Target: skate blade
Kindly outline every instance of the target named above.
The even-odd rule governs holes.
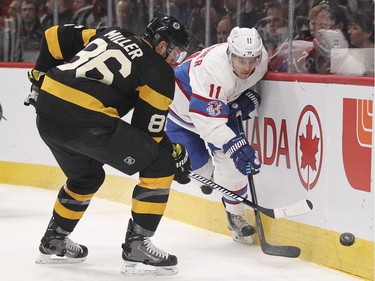
[[[86,257],[81,258],[77,258],[61,257],[54,255],[49,255],[40,253],[38,257],[36,258],[35,262],[38,264],[68,264],[81,263],[85,261],[86,259]]]
[[[232,237],[233,241],[234,241],[238,243],[246,244],[251,245],[253,244],[253,235],[247,236],[243,237],[245,236],[240,236],[234,231],[232,231]]]
[[[124,261],[121,268],[121,274],[128,275],[139,275],[137,276],[148,275],[158,276],[169,275],[173,275],[177,274],[178,270],[177,271],[177,266],[156,266],[146,265],[141,263]]]

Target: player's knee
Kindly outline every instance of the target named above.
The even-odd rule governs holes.
[[[81,194],[83,189],[85,194],[94,193],[98,190],[103,183],[105,179],[105,173],[103,169],[99,169],[99,170],[92,174],[78,179],[68,179],[67,184],[67,185],[71,191],[76,192],[80,194]]]
[[[145,169],[142,171],[140,171],[140,176],[143,177],[152,178],[167,177],[173,175],[174,175],[176,167],[175,166],[175,162],[172,155],[171,154],[168,150],[162,147],[159,147],[159,150],[157,156],[153,162]]]

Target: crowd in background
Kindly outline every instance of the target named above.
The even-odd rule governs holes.
[[[59,24],[71,23],[93,28],[105,27],[109,25],[118,25],[136,34],[142,34],[150,18],[149,2],[153,3],[152,16],[171,15],[178,19],[187,29],[190,35],[191,43],[188,52],[191,53],[213,44],[225,42],[233,26],[247,27],[256,27],[269,54],[271,71],[285,71],[319,73],[332,73],[333,67],[338,74],[363,76],[373,75],[374,31],[374,0],[332,0],[328,1],[304,0],[294,0],[294,24],[292,34],[289,28],[289,1],[263,0],[211,0],[209,36],[206,31],[206,0],[113,0],[112,11],[108,12],[108,0],[2,0],[0,7],[0,62],[34,62],[37,57],[43,32],[54,24],[57,18]],[[354,68],[352,62],[348,61],[349,69],[337,65],[330,57],[334,54],[339,62],[343,57],[354,56],[357,62]],[[293,33],[293,65],[288,60],[288,39]],[[345,53],[339,51],[331,52],[332,49],[346,49]],[[54,15],[54,11],[58,11],[58,16]],[[113,19],[108,18],[112,13]],[[372,65],[367,64],[372,60]]]

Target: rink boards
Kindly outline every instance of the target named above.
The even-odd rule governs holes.
[[[267,240],[273,244],[299,246],[302,250],[301,258],[371,280],[374,278],[374,197],[373,174],[373,108],[374,79],[331,76],[269,74],[257,87],[262,97],[262,103],[247,126],[247,135],[263,165],[260,174],[255,177],[258,200],[261,205],[268,207],[282,207],[307,198],[314,203],[314,211],[305,215],[284,220],[263,219]],[[0,120],[1,147],[0,152],[0,182],[54,189],[58,189],[65,180],[50,153],[37,134],[34,108],[22,105],[30,87],[26,74],[31,65],[19,65],[15,68],[8,67],[0,68],[3,89],[0,93],[0,102],[5,120]],[[226,226],[225,214],[220,201],[220,194],[214,193],[208,197],[201,194],[196,182],[183,187],[174,183],[166,215],[175,219],[230,236]],[[136,177],[126,177],[106,166],[108,173],[105,184],[98,193],[99,197],[130,204],[132,188],[136,182]],[[347,248],[339,243],[339,235],[344,232],[351,232],[356,238],[355,244]],[[250,221],[255,222],[250,208],[247,212]]]

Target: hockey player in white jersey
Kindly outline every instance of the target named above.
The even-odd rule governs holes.
[[[249,162],[255,175],[261,166],[255,155],[255,151],[244,137],[239,134],[235,116],[234,102],[238,105],[244,120],[250,118],[249,114],[260,104],[260,96],[249,88],[253,86],[263,77],[267,70],[268,60],[268,54],[256,29],[234,27],[231,32],[226,43],[214,45],[194,54],[175,69],[176,83],[174,100],[170,107],[167,125],[167,134],[172,142],[182,143],[186,148],[189,154],[193,171],[207,178],[213,177],[214,181],[239,195],[247,197],[246,166]],[[224,195],[223,200],[226,210],[228,222],[228,227],[232,232],[234,241],[245,243],[252,243],[252,236],[256,230],[244,219],[244,206],[233,199]],[[213,191],[208,187],[202,186],[202,193],[209,194]],[[206,149],[208,145],[210,152]]]

